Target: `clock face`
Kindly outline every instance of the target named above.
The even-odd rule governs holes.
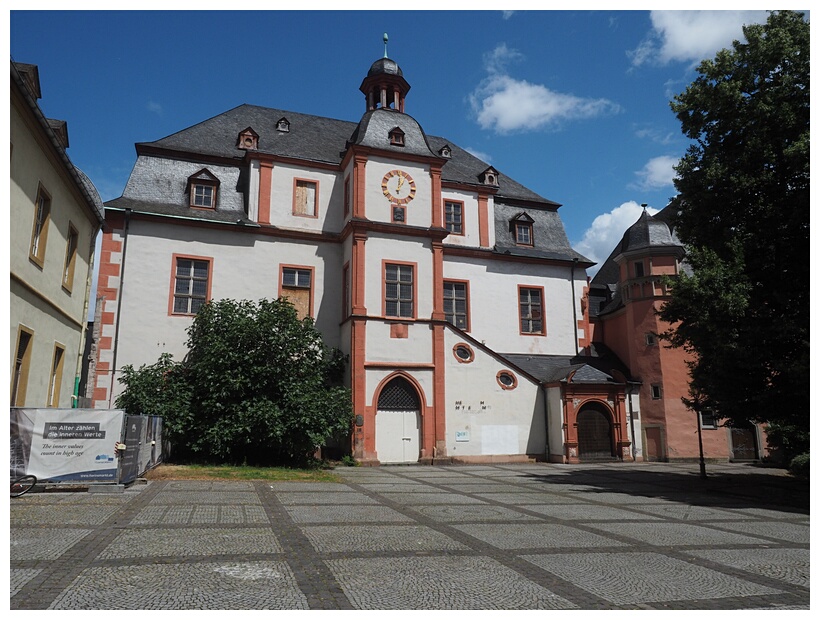
[[[385,175],[382,182],[382,189],[385,196],[394,204],[404,205],[408,203],[414,198],[416,190],[415,182],[409,174],[401,170],[392,170]]]

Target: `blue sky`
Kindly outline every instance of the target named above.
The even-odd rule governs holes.
[[[324,11],[13,11],[9,13],[10,50],[13,61],[38,64],[43,96],[39,103],[46,116],[68,121],[71,160],[93,180],[104,201],[120,196],[135,160],[134,143],[158,140],[244,103],[356,121],[366,111],[359,86],[370,65],[384,54],[383,33],[389,33],[388,55],[398,63],[411,87],[405,109],[429,134],[441,136],[485,159],[500,171],[561,206],[559,211],[573,247],[593,260],[603,261],[624,231],[640,215],[640,202],[660,210],[674,194],[672,165],[688,146],[668,102],[694,80],[696,64],[742,36],[742,24],[766,21],[766,11],[497,11]]]

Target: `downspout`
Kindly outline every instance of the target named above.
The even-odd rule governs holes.
[[[131,208],[126,208],[123,236],[123,244],[118,295],[116,325],[113,346],[113,353],[112,366],[110,370],[111,380],[109,392],[109,407],[111,409],[115,382],[114,381],[117,368],[118,338],[121,319],[121,310],[124,287],[124,282],[128,236],[131,212]]]
[[[85,344],[88,336],[87,330],[88,320],[89,302],[93,280],[93,273],[95,260],[96,239],[102,228],[102,223],[96,227],[91,239],[85,293],[82,318],[82,327],[75,374],[74,388],[71,400],[71,407],[76,409],[79,405],[79,388],[81,380]]]
[[[573,320],[573,328],[572,330],[576,356],[579,354],[578,341],[577,312],[576,305],[577,307],[577,302],[575,294],[575,281],[574,276],[576,267],[579,259],[576,256],[573,260],[571,271],[572,298]]]

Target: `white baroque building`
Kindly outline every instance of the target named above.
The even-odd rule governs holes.
[[[107,203],[98,295],[103,297],[96,369],[90,388],[96,407],[110,408],[120,390],[119,368],[154,363],[163,351],[183,358],[186,328],[206,300],[289,297],[302,315],[310,315],[328,343],[347,353],[355,418],[350,449],[360,463],[478,462],[532,459],[568,462],[594,458],[635,458],[624,394],[628,372],[608,355],[593,355],[585,299],[589,261],[571,248],[558,213],[559,204],[540,196],[444,138],[428,135],[405,108],[409,85],[396,62],[386,57],[374,62],[361,85],[366,111],[356,123],[245,104],[155,142],[137,144],[137,160],[122,197]]]

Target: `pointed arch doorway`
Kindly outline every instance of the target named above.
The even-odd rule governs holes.
[[[376,451],[379,462],[384,464],[397,463],[414,463],[419,462],[421,430],[420,401],[417,390],[408,379],[402,376],[397,376],[384,385],[378,399],[376,419]]]

